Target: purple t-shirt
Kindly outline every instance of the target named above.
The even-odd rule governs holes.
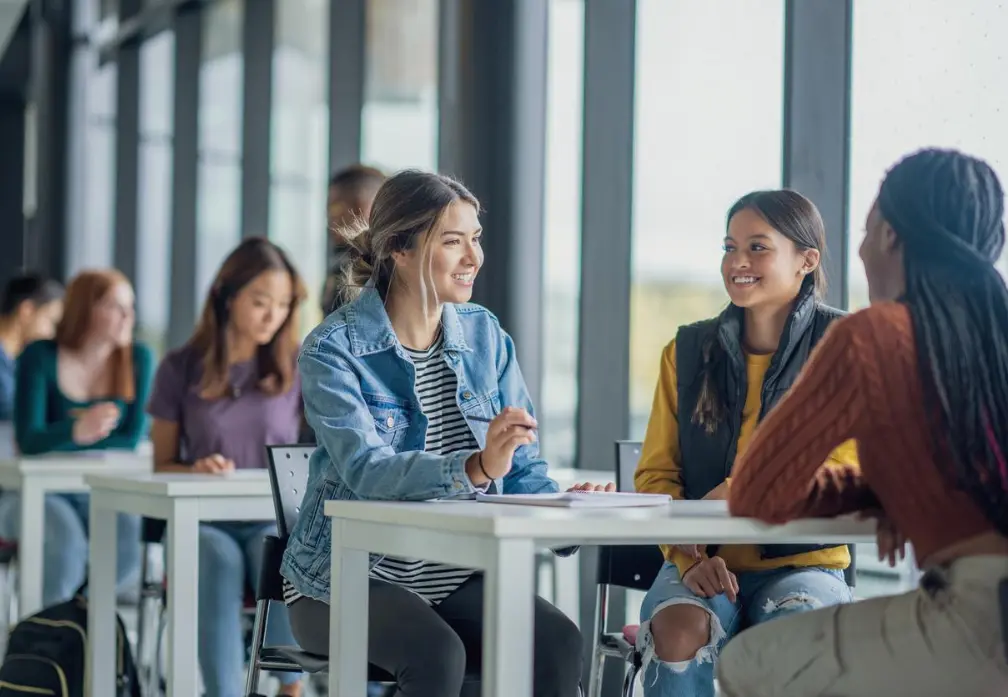
[[[154,418],[177,423],[179,428],[180,447],[179,458],[182,462],[194,462],[201,458],[218,453],[234,461],[236,468],[251,469],[266,467],[265,446],[297,443],[301,412],[300,380],[295,371],[295,382],[287,392],[273,396],[258,390],[255,360],[233,365],[229,374],[233,396],[208,401],[199,395],[202,357],[191,347],[183,347],[167,354],[158,367],[147,411]]]

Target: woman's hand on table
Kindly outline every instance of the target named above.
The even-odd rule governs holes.
[[[616,492],[616,487],[614,483],[600,484],[595,484],[588,482],[583,483],[578,483],[574,485],[567,490],[569,492]]]
[[[112,402],[100,402],[80,411],[73,423],[72,438],[77,445],[91,445],[109,436],[116,426],[120,418],[120,408]]]
[[[231,460],[219,454],[215,454],[197,460],[193,465],[193,471],[198,473],[215,474],[226,474],[235,470],[235,463]]]

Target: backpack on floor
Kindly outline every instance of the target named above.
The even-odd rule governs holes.
[[[30,693],[60,697],[83,697],[85,689],[87,638],[87,600],[79,593],[71,600],[46,608],[16,624],[9,635],[6,654],[0,668],[0,697]],[[107,697],[141,697],[140,686],[134,661],[122,620],[116,615],[117,628],[116,693]]]

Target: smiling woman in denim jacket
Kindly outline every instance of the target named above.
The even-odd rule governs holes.
[[[483,259],[478,201],[462,184],[440,175],[407,170],[392,177],[378,190],[367,225],[344,233],[353,250],[347,261],[341,306],[305,339],[299,361],[307,419],[318,440],[300,518],[291,535],[282,566],[292,628],[302,648],[313,653],[328,654],[331,522],[321,513],[324,501],[334,499],[422,500],[492,489],[509,493],[555,492],[559,487],[548,475],[535,443],[536,422],[512,341],[489,311],[468,302]],[[482,629],[483,576],[478,572],[420,560],[387,557],[371,562],[368,661],[394,676],[403,697],[459,696],[467,664],[479,666]],[[582,669],[582,639],[576,625],[544,599],[535,599],[534,686],[535,697],[575,697]]]

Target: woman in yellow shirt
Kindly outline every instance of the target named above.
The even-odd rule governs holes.
[[[745,450],[755,426],[791,386],[816,343],[840,312],[820,303],[827,282],[820,262],[825,251],[825,227],[813,202],[790,190],[756,191],[738,200],[729,211],[721,271],[731,303],[718,317],[680,328],[676,337],[663,352],[657,388],[635,481],[637,491],[668,494],[677,499],[725,499],[733,463]],[[663,548],[666,562],[643,602],[638,646],[644,655],[644,681],[646,697],[714,697],[714,662],[723,644],[742,628],[786,614],[853,600],[842,571],[851,563],[846,546],[812,545],[681,545]],[[856,451],[852,441],[837,449],[826,464],[832,468],[857,468]]]

